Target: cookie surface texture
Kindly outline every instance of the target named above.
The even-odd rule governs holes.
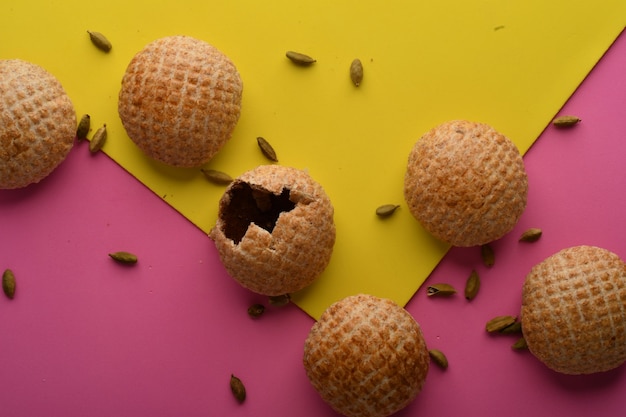
[[[617,255],[605,249],[592,246],[577,246],[562,250],[533,267],[524,282],[521,315],[523,332],[530,351],[549,368],[564,374],[587,374],[611,370],[626,361],[626,265]]]
[[[293,293],[309,285],[323,272],[330,260],[335,240],[334,210],[330,200],[323,188],[304,171],[295,168],[276,165],[261,165],[235,179],[226,189],[219,203],[217,222],[208,235],[214,241],[222,262],[229,275],[245,287],[256,293],[273,296]]]
[[[338,412],[348,417],[381,417],[390,415],[404,408],[415,399],[422,388],[428,372],[430,358],[420,327],[409,313],[391,300],[363,294],[347,297],[331,305],[312,327],[305,343],[303,361],[308,379],[325,402]]]
[[[33,63],[17,59],[0,60],[0,189],[10,189],[21,188],[40,181],[49,175],[66,157],[73,146],[76,129],[76,117],[73,105],[58,79],[43,68]]]
[[[215,47],[201,40],[186,36],[171,36],[152,41],[133,57],[124,74],[118,102],[118,111],[125,130],[133,142],[149,157],[169,165],[183,167],[197,167],[210,160],[230,138],[240,117],[243,83],[233,62]]]
[[[421,137],[410,151],[404,186],[404,195],[411,213],[425,229],[437,238],[453,246],[465,247],[486,244],[503,236],[514,227],[526,207],[528,186],[528,181],[522,157],[514,143],[487,124],[458,120],[447,122],[432,129]]]

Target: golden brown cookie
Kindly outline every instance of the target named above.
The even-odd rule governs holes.
[[[485,244],[503,236],[514,227],[526,207],[528,182],[523,160],[514,143],[488,125],[462,120],[454,120],[433,128],[419,139],[410,152],[405,178],[404,193],[410,211],[426,230],[439,239],[454,246],[472,246]]]
[[[118,110],[123,125],[128,135],[145,154],[168,165],[183,167],[194,167],[202,165],[213,157],[230,138],[240,116],[243,85],[239,74],[232,61],[215,47],[203,41],[187,36],[171,36],[152,41],[134,56],[126,70],[119,95]]]
[[[320,184],[313,180],[306,172],[294,168],[276,165],[262,165],[239,176],[227,188],[219,203],[218,220],[209,235],[216,245],[222,262],[229,274],[243,286],[257,293],[273,296],[293,293],[311,284],[326,267],[330,260],[335,240],[334,210],[332,204]]]
[[[419,325],[407,311],[391,300],[363,294],[347,297],[331,305],[312,327],[305,342],[303,363],[309,380],[325,402],[338,412],[348,417],[382,417],[390,415],[407,406],[421,391],[428,372],[430,357]]]
[[[58,79],[43,68],[33,63],[17,59],[0,60],[0,189],[10,189],[21,188],[40,181],[46,177],[64,160],[73,146],[76,128],[76,117],[73,105]]]
[[[577,246],[565,249],[549,257],[532,268],[524,283],[521,316],[523,333],[530,351],[549,368],[564,374],[586,374],[610,370],[621,365],[626,359],[626,265],[617,255],[605,249],[591,246]]]

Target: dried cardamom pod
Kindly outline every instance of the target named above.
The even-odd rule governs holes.
[[[230,184],[233,180],[231,176],[221,171],[210,169],[202,168],[201,171],[209,181],[215,183],[215,184],[226,185]]]
[[[437,283],[439,284],[434,284],[427,287],[427,296],[451,296],[457,292],[455,288],[452,285],[444,283]]]
[[[379,206],[376,210],[376,215],[380,217],[388,217],[392,215],[400,206],[395,204],[387,204]]]
[[[434,363],[444,370],[448,368],[448,361],[446,356],[440,350],[434,349],[430,349],[428,352],[430,357]]]
[[[480,278],[477,272],[473,270],[468,278],[466,282],[465,289],[465,296],[467,300],[471,300],[475,298],[480,288]]]
[[[13,299],[14,297],[16,285],[14,273],[10,269],[6,269],[3,273],[2,278],[2,287],[5,294],[9,299]]]
[[[296,64],[299,65],[307,66],[312,64],[316,62],[317,61],[313,58],[305,54],[297,52],[291,51],[287,51],[286,53],[286,57]]]
[[[246,391],[245,387],[240,379],[232,374],[231,373],[230,383],[230,387],[233,394],[237,401],[241,403],[245,401],[246,395]]]
[[[523,232],[519,240],[521,242],[536,242],[540,238],[542,234],[542,230],[538,228],[530,228]]]
[[[490,245],[486,244],[482,245],[481,246],[481,256],[483,263],[486,267],[492,267],[495,263],[495,254],[493,249]]]
[[[84,114],[81,118],[78,125],[76,133],[76,137],[78,140],[82,140],[86,139],[87,136],[90,129],[90,115],[88,114]]]
[[[524,337],[520,337],[511,347],[515,350],[523,350],[528,348],[527,342],[526,341]]]
[[[137,256],[129,252],[121,251],[117,251],[119,252],[110,253],[109,256],[114,260],[120,263],[125,264],[136,264],[138,260]]]
[[[269,304],[276,307],[280,307],[289,304],[289,303],[291,299],[289,294],[282,294],[284,295],[274,296],[269,296],[268,299]]]
[[[105,52],[109,52],[112,48],[112,44],[102,33],[91,31],[87,31],[93,44],[99,49]]]
[[[522,325],[521,321],[516,321],[510,325],[505,327],[498,331],[499,333],[504,334],[511,334],[522,333]]]
[[[273,148],[267,140],[262,137],[257,137],[257,142],[260,149],[264,156],[268,158],[270,160],[274,162],[278,162],[277,156],[276,153]]]
[[[486,327],[486,331],[490,333],[499,332],[503,329],[511,325],[516,322],[516,317],[507,315],[505,316],[498,316],[494,318],[487,322]]]
[[[249,316],[253,317],[254,318],[259,317],[264,313],[265,309],[264,305],[256,303],[250,306],[247,311]]]
[[[555,118],[552,122],[554,126],[559,127],[571,127],[577,124],[581,121],[581,119],[575,116],[571,116],[567,115],[569,116],[562,116]]]
[[[350,77],[354,85],[358,87],[362,81],[363,79],[363,67],[361,61],[358,59],[354,59],[351,64],[350,69]]]
[[[106,124],[105,124],[95,132],[91,140],[89,145],[89,149],[91,153],[95,153],[101,150],[105,143],[107,139],[107,135]]]

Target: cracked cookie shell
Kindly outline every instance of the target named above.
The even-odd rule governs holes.
[[[219,202],[218,217],[216,224],[209,233],[209,237],[214,241],[222,262],[229,275],[245,287],[256,293],[273,296],[293,293],[309,285],[323,272],[330,260],[335,240],[334,210],[330,200],[320,184],[315,181],[304,171],[294,168],[276,165],[262,165],[239,176],[228,186]]]

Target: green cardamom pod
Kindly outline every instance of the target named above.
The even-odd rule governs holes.
[[[437,283],[427,287],[427,296],[451,296],[457,292],[455,288],[452,285],[444,283]]]
[[[11,269],[7,269],[3,272],[2,279],[2,287],[5,294],[9,299],[13,299],[15,293],[16,283],[14,274]]]

